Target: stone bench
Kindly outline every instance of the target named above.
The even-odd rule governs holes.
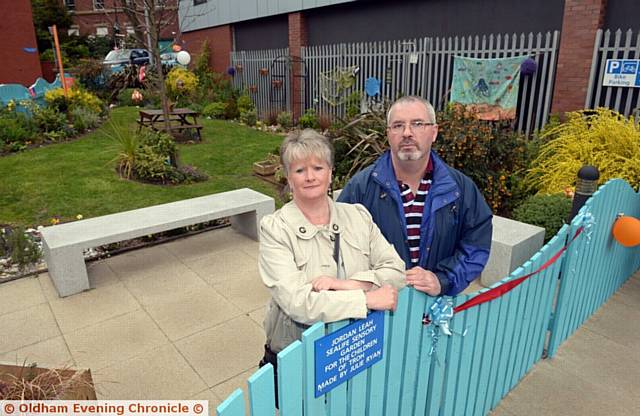
[[[259,240],[259,231],[260,221],[263,216],[274,212],[275,206],[273,198],[247,188],[147,207],[89,219],[47,227],[41,230],[44,254],[50,276],[60,296],[64,297],[90,289],[89,281],[83,255],[85,249],[144,236],[226,217],[231,217],[232,227],[255,240]]]
[[[494,215],[492,223],[493,225],[493,231],[490,255],[486,266],[481,274],[481,284],[486,287],[490,286],[508,276],[516,269],[528,260],[543,246],[544,240],[545,229],[540,227],[524,223]]]

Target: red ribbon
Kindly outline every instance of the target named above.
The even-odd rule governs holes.
[[[495,299],[507,293],[519,285],[532,276],[544,270],[554,263],[564,252],[583,230],[583,226],[577,229],[572,239],[566,244],[559,251],[536,270],[519,278],[509,281],[480,294],[458,306],[454,308],[454,314]],[[428,325],[430,322],[430,318],[426,314],[423,318],[423,324]]]
[[[554,255],[536,270],[519,278],[507,282],[501,285],[484,292],[473,298],[454,308],[454,314],[489,301],[501,296],[507,293],[530,277],[546,269],[558,259],[583,230],[583,225],[576,232],[571,240]]]

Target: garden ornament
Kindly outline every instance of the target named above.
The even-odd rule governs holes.
[[[596,190],[598,185],[599,173],[598,169],[594,166],[588,165],[584,165],[579,170],[577,174],[576,187],[573,199],[572,208],[568,218],[567,223],[570,223],[572,219],[576,216],[580,209],[584,204],[593,194]]]
[[[617,242],[625,247],[632,247],[640,245],[640,220],[634,217],[626,216],[622,213],[621,213],[613,224],[612,233]]]
[[[135,89],[132,94],[131,96],[131,100],[135,103],[137,104],[143,101],[143,96],[139,90]]]
[[[182,50],[176,54],[176,59],[178,63],[184,66],[185,66],[189,64],[191,60],[191,56],[190,55],[187,51]]]
[[[528,58],[524,61],[523,61],[520,67],[520,71],[523,76],[526,76],[535,74],[537,70],[537,64],[535,60],[531,58]]]
[[[365,80],[365,90],[366,94],[370,97],[373,97],[380,94],[380,90],[381,84],[380,80],[374,77],[370,77]]]

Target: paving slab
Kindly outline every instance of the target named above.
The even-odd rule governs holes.
[[[32,344],[7,353],[0,354],[0,363],[16,365],[29,365],[36,363],[38,366],[52,368],[74,368],[76,364],[71,356],[63,336],[56,336],[56,337]]]
[[[46,299],[40,288],[38,280],[35,276],[21,279],[4,283],[2,284],[0,292],[0,315],[22,310],[28,307],[38,305],[46,302]]]
[[[105,399],[114,399],[131,400],[135,399],[158,400],[176,400],[188,398],[208,387],[173,345],[164,345],[158,348],[148,351],[136,357],[125,360],[96,371],[92,375],[95,382],[100,388],[100,398]]]
[[[210,284],[220,283],[229,280],[235,280],[243,277],[247,275],[254,276],[258,276],[257,260],[243,251],[234,249],[229,249],[210,253],[203,257],[193,260],[188,260],[184,263],[202,278]]]
[[[119,282],[116,284],[109,285],[97,290],[90,290],[71,296],[63,298],[56,298],[48,302],[61,329],[62,333],[69,333],[82,328],[98,324],[102,322],[125,313],[132,312],[139,309],[140,305],[124,285],[123,283]],[[44,284],[51,285],[50,281]]]
[[[148,313],[158,326],[171,341],[176,341],[225,322],[242,314],[241,310],[223,297],[213,288],[207,287],[201,290],[178,295],[163,303],[155,303],[145,307]]]
[[[113,364],[139,355],[169,342],[167,338],[148,315],[142,309],[112,318],[108,320],[64,335],[66,341],[69,346],[72,357],[80,367],[89,368],[93,371],[99,370]]]
[[[263,330],[247,316],[240,316],[217,326],[180,340],[175,343],[178,349],[206,382],[208,386],[212,387],[256,366],[264,352],[263,347],[265,339]]]
[[[60,330],[48,303],[43,303],[6,314],[0,315],[0,325],[2,336],[0,336],[0,353],[9,352],[61,335]]]

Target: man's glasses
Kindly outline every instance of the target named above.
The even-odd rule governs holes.
[[[410,128],[412,132],[424,131],[428,126],[432,126],[436,124],[436,123],[417,120],[416,121],[412,121],[408,123]],[[395,134],[401,134],[405,129],[407,123],[401,122],[395,122],[388,126],[388,127],[391,132]]]

